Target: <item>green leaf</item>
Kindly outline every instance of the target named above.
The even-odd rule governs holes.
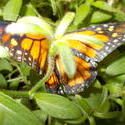
[[[56,15],[57,11],[57,9],[56,0],[50,0],[53,12],[53,15]]]
[[[95,1],[97,2],[93,2],[92,5],[93,6],[102,10],[109,11],[109,12],[113,12],[114,10],[114,8],[113,8],[106,3],[107,2],[101,1]]]
[[[125,21],[125,17],[124,12],[119,9],[115,9],[115,14],[114,12],[115,20],[120,21]]]
[[[31,67],[29,66],[25,63],[21,63],[20,66],[21,73],[25,76],[29,76],[31,72],[29,71],[31,71]]]
[[[96,123],[94,117],[89,117],[89,121],[90,125],[96,125]]]
[[[13,69],[9,62],[7,60],[3,59],[1,59],[0,62],[0,71],[5,70],[10,71],[10,73]]]
[[[110,110],[111,106],[109,100],[107,99],[99,108],[98,110],[98,107],[96,111],[104,113],[104,112],[108,112]]]
[[[24,23],[29,24],[36,25],[40,28],[39,29],[41,28],[41,34],[45,35],[49,37],[53,38],[53,33],[54,35],[53,31],[53,27],[49,24],[48,25],[48,21],[47,23],[43,18],[40,18],[32,16],[27,16],[22,18],[21,18],[17,20],[17,23]]]
[[[113,84],[123,84],[125,79],[125,74],[121,75],[115,76],[111,77],[113,76],[109,76],[105,77],[104,81],[105,80],[107,83]],[[109,84],[107,84],[107,85],[108,85]]]
[[[61,96],[52,94],[44,93],[40,93],[38,94],[37,94],[33,97],[35,98],[38,105],[42,110],[51,116],[62,119],[77,119],[81,117],[81,112],[79,108],[72,102],[65,98]]]
[[[119,111],[116,111],[112,112],[107,112],[105,113],[95,112],[94,115],[95,116],[99,118],[107,119],[112,118],[113,118],[117,117],[121,115],[121,112]]]
[[[65,120],[65,122],[71,124],[76,124],[74,125],[80,124],[85,122],[88,116],[82,116],[81,118],[72,120]]]
[[[103,88],[102,92],[98,101],[99,104],[98,109],[102,107],[100,106],[104,106],[102,105],[105,104],[106,99],[107,101],[108,94],[108,90],[105,88]]]
[[[64,125],[64,124],[63,120],[61,123],[61,120],[54,119],[53,121],[52,119],[51,125]]]
[[[46,121],[48,116],[46,113],[41,110],[36,110],[32,112],[34,113],[34,115],[40,119],[43,125],[44,124],[45,124]]]
[[[2,10],[0,8],[0,16],[3,16]]]
[[[115,80],[114,83],[107,84],[106,87],[109,91],[111,93],[109,94],[114,94],[118,96],[120,96],[122,93],[121,92],[123,88],[123,84],[115,83]],[[125,81],[125,76],[124,79]]]
[[[58,16],[59,18],[63,16],[64,12],[63,13],[64,9],[63,11],[63,6],[62,2],[64,1],[58,0],[50,0],[51,6],[53,13],[54,16]]]
[[[64,70],[69,77],[72,78],[74,76],[76,69],[76,65],[74,60],[73,55],[70,48],[69,48],[67,44],[64,43],[66,42],[60,42],[60,41],[56,43],[56,46],[58,50],[59,55],[61,59],[62,67],[63,65]]]
[[[9,88],[13,89],[17,89],[19,86],[20,80],[16,80],[18,81],[13,81],[9,84]],[[11,80],[11,79],[10,78],[10,80]]]
[[[7,87],[7,83],[6,80],[2,74],[0,74],[0,87],[2,88],[6,88]]]
[[[93,0],[86,0],[87,5],[88,4],[91,4],[95,1]]]
[[[35,117],[33,113],[24,106],[21,104],[17,102],[8,96],[2,93],[0,93],[0,111],[1,111],[5,114],[6,118],[4,121],[5,124],[8,125],[18,125],[16,124],[21,125],[41,125],[41,123],[37,117]]]
[[[115,102],[121,106],[123,107],[121,108],[124,108],[124,100],[119,98],[113,97],[115,98],[112,98]],[[121,92],[123,95],[124,92],[124,90]],[[125,112],[123,110],[121,111]],[[116,94],[116,96],[117,96],[117,95]],[[123,93],[122,93],[122,92],[123,92]]]
[[[3,16],[4,20],[15,21],[16,21],[16,20],[19,15],[20,10],[22,5],[22,0],[9,0],[5,6],[3,10]]]
[[[106,72],[107,74],[113,76],[123,74],[125,73],[125,56],[123,55],[119,57],[107,67]]]
[[[84,98],[86,102],[87,100],[87,102],[90,106],[91,108],[95,110],[96,108],[97,110],[100,104],[100,99],[101,101],[100,97],[101,93],[98,91],[98,93],[94,94],[92,94],[88,97],[90,98]],[[95,90],[97,91],[99,89]]]
[[[1,110],[0,111],[0,125],[4,125],[4,120],[5,122],[6,117],[5,113]]]
[[[45,32],[41,29],[42,28],[37,25],[29,23],[12,23],[6,27],[6,31],[7,33],[16,34],[25,33],[23,34],[27,33],[31,33],[40,34],[46,35],[46,32]]]
[[[96,80],[94,83],[94,87],[97,88],[102,88],[102,86],[99,80]]]
[[[30,3],[28,5],[27,3],[24,7],[22,12],[21,13],[22,15],[27,16],[37,16],[37,12],[38,13],[34,6]]]
[[[62,20],[60,22],[56,29],[55,34],[55,38],[57,39],[63,36],[66,31],[68,27],[71,23],[73,20],[75,16],[75,13],[71,12],[67,12],[69,13],[66,13]]]
[[[10,57],[9,50],[2,45],[0,45],[0,58],[6,58]]]
[[[112,8],[110,5],[103,1],[95,1],[97,2],[93,2],[92,5],[98,8],[109,12],[114,12],[109,14],[113,15],[112,14],[114,15],[114,19],[118,21],[125,21],[125,19],[124,12],[120,10],[122,9],[120,8]],[[101,11],[103,13],[104,13],[104,17],[105,16],[107,21],[107,18],[111,18],[109,17],[111,16],[108,17],[108,12],[106,16],[106,13],[105,13]],[[100,13],[101,14],[100,18],[102,15],[103,20],[104,19],[103,15]],[[95,10],[94,14],[96,12]]]
[[[90,5],[88,4],[84,4],[80,5],[76,10],[76,13],[75,18],[73,24],[76,25],[80,24],[88,15],[90,12]]]
[[[40,1],[42,0],[31,0],[32,5],[36,7],[34,8],[40,8],[48,6],[50,6],[50,2],[49,2],[45,0]]]
[[[92,109],[85,99],[78,95],[76,95],[75,98],[82,110],[84,114],[88,114],[87,115],[91,113],[92,111]]]
[[[98,109],[96,111],[100,112],[104,112],[108,111],[110,107],[108,99],[108,89],[107,88],[103,88],[102,93],[101,93],[99,98],[98,99],[98,104],[96,108]]]
[[[104,12],[102,11],[94,11],[94,12],[91,18],[90,23],[98,23],[106,21],[112,18],[112,15]]]

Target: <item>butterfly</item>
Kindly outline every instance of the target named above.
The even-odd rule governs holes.
[[[45,84],[48,91],[53,93],[70,94],[74,94],[82,92],[84,88],[89,86],[91,82],[95,80],[97,73],[96,67],[97,67],[99,62],[101,61],[109,54],[119,46],[125,42],[125,23],[112,23],[108,24],[102,24],[81,29],[77,31],[67,33],[62,37],[67,39],[66,43],[67,42],[72,51],[74,60],[75,60],[76,66],[76,72],[73,78],[69,78],[65,72],[65,71],[61,63],[60,57],[57,55],[55,56],[54,61],[55,61],[52,74]],[[11,22],[2,21],[4,22],[0,22],[0,43],[8,49],[11,55],[12,59],[13,59],[20,62],[24,62],[26,63],[33,68],[37,70],[39,74],[45,74],[47,69],[46,66],[47,68],[48,53],[50,44],[48,39],[46,36],[37,34],[13,34],[6,33],[5,29],[10,23]],[[82,35],[86,35],[94,37],[98,39],[105,44],[103,45],[105,46],[101,46],[97,44],[88,42],[89,41],[83,40],[76,40],[75,37],[76,34]]]

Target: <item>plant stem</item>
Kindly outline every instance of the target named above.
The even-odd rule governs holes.
[[[29,92],[30,97],[31,96],[34,95],[35,92],[42,87],[42,86],[48,79],[51,75],[53,70],[54,65],[53,67],[54,63],[54,61],[53,56],[50,55],[48,58],[48,67],[46,75],[44,76],[42,80],[40,80]]]
[[[11,82],[21,80],[24,78],[22,77],[19,77],[15,78],[7,80],[7,82]]]
[[[10,96],[19,97],[28,97],[29,95],[28,91],[18,91],[10,90],[0,89],[0,92],[2,92]]]

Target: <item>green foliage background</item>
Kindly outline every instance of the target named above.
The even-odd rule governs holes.
[[[24,63],[17,63],[12,60],[6,59],[0,59],[0,111],[0,124],[3,125],[17,125],[15,124],[24,125],[61,125],[77,124],[86,125],[104,125],[112,125],[110,124],[119,125],[124,125],[125,121],[125,56],[125,44],[117,49],[100,63],[98,69],[98,75],[96,81],[92,85],[92,86],[82,93],[78,95],[66,95],[62,96],[49,94],[45,93],[44,86],[40,93],[36,94],[33,99],[29,99],[27,92],[34,84],[36,84],[41,77],[37,73]],[[56,27],[59,22],[67,11],[76,12],[76,15],[74,21],[68,29],[68,31],[73,31],[87,26],[100,24],[105,23],[120,22],[125,21],[125,0],[0,0],[0,16],[1,20],[5,20],[16,21],[20,17],[31,15],[41,17],[51,24],[52,26]]]

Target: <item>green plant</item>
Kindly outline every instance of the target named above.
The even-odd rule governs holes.
[[[124,124],[125,120],[125,95],[124,97],[125,91],[124,83],[125,77],[125,72],[124,68],[125,62],[125,50],[125,46],[123,45],[102,61],[98,68],[99,73],[97,79],[93,84],[91,88],[89,88],[84,92],[79,95],[66,95],[62,96],[44,93],[38,93],[34,95],[33,99],[30,99],[28,91],[30,87],[34,85],[41,79],[39,75],[34,71],[30,67],[23,63],[17,63],[12,60],[0,59],[0,85],[1,89],[0,98],[0,121],[1,125],[4,124],[34,124],[32,125],[39,124],[57,125],[66,124],[92,124],[90,125],[99,124]],[[72,31],[84,27],[95,24],[104,23],[123,21],[125,20],[124,11],[124,0],[120,1],[112,0],[112,3],[108,1],[107,3],[102,0],[60,0],[43,1],[37,0],[25,1],[17,0],[3,0],[1,3],[1,9],[0,13],[1,17],[5,20],[9,20],[14,21],[17,19],[18,15],[23,16],[36,16],[41,17],[54,27],[58,25],[61,19],[66,11],[76,11],[76,15],[74,20],[67,30],[68,31]],[[17,9],[14,8],[16,3]],[[45,92],[42,89],[41,92]],[[13,99],[9,97],[11,95]],[[41,88],[44,89],[44,86]]]

